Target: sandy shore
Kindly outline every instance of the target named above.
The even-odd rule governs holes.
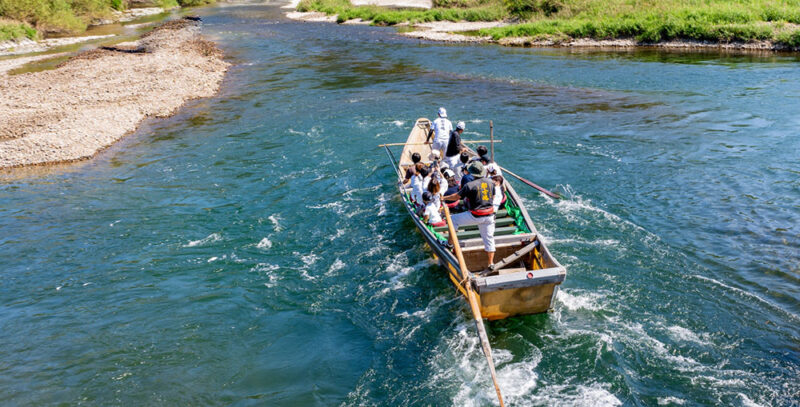
[[[200,36],[200,22],[185,19],[166,23],[134,43],[80,53],[54,70],[16,75],[0,75],[0,128],[0,168],[73,161],[88,158],[133,131],[143,119],[150,116],[165,117],[172,114],[189,99],[212,96],[216,93],[228,66],[218,49]]]

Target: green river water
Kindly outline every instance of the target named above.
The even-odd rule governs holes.
[[[0,187],[0,405],[207,405],[482,406],[497,403],[469,313],[409,220],[395,191],[393,170],[378,143],[404,141],[416,117],[432,117],[439,106],[447,106],[451,119],[467,122],[466,138],[487,137],[489,120],[494,120],[498,162],[535,182],[566,194],[556,202],[521,184],[515,184],[552,253],[569,269],[552,313],[486,323],[502,386],[509,406],[717,405],[788,406],[800,404],[800,59],[797,55],[582,51],[432,43],[403,38],[392,28],[294,22],[284,18],[279,4],[210,7],[196,10],[204,18],[204,31],[221,45],[233,65],[217,97],[191,102],[172,118],[148,120],[136,133],[87,162],[46,170],[5,172]]]

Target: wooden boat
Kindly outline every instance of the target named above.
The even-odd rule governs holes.
[[[542,240],[521,200],[510,183],[505,179],[504,184],[506,200],[496,215],[495,242],[496,246],[495,267],[492,271],[486,269],[487,256],[477,226],[464,226],[455,233],[468,271],[469,281],[462,282],[459,263],[453,249],[447,226],[437,227],[426,225],[416,213],[416,209],[410,198],[410,189],[398,184],[399,193],[409,214],[436,258],[447,269],[449,279],[463,295],[468,296],[462,283],[471,284],[478,296],[481,315],[491,321],[521,315],[541,313],[552,309],[560,284],[565,280],[566,270],[551,254]],[[405,171],[412,163],[411,157],[414,152],[420,153],[424,163],[431,151],[430,145],[424,144],[430,124],[429,119],[419,118],[408,137],[398,164],[388,147],[385,147],[400,180],[404,177]]]

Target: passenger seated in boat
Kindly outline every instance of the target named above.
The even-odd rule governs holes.
[[[499,166],[494,162],[487,156],[483,155],[484,156],[480,156],[480,160],[484,167],[487,171],[487,176],[502,176],[502,172],[500,170]]]
[[[462,176],[460,183],[461,188],[462,187],[468,183],[474,180],[476,178],[468,171],[468,167],[463,167]],[[473,164],[468,164],[471,165]]]
[[[450,169],[442,171],[447,183],[447,189],[444,191],[443,196],[451,195],[457,192],[460,188],[459,183],[456,181],[454,172]],[[451,210],[457,206],[460,200],[453,200],[451,201],[443,201]]]
[[[423,195],[423,199],[425,206],[423,214],[423,221],[435,227],[444,226],[446,225],[446,222],[442,220],[440,212],[440,207],[434,201],[434,196],[431,192],[427,191]]]
[[[495,247],[494,235],[495,227],[495,213],[493,204],[494,198],[494,182],[489,178],[485,178],[486,172],[481,162],[474,162],[468,166],[468,170],[476,179],[462,186],[459,192],[444,197],[445,201],[464,198],[468,207],[469,211],[456,214],[451,217],[454,228],[464,225],[478,225],[481,237],[484,244],[484,249],[487,253],[489,269],[493,266]]]
[[[461,152],[459,159],[455,166],[450,167],[454,172],[456,181],[460,184],[463,175],[470,157],[467,152]]]
[[[424,191],[425,187],[425,181],[429,174],[429,169],[421,162],[416,164],[415,169],[415,174],[411,178],[411,187],[412,189],[411,194],[412,202],[418,205],[422,206],[422,195]]]
[[[410,182],[411,178],[415,173],[416,168],[416,164],[420,162],[421,160],[421,156],[419,153],[416,152],[411,155],[412,162],[412,166],[407,167],[404,180],[403,179],[403,184],[406,184]]]
[[[442,183],[438,171],[429,177],[426,187],[426,191],[432,193],[432,198],[437,207],[441,207],[441,200],[443,189],[441,186]]]
[[[504,189],[503,184],[504,178],[500,175],[496,175],[491,177],[495,185],[494,190],[493,206],[496,214],[500,207],[504,205],[506,198]]]

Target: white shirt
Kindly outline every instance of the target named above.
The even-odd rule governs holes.
[[[424,180],[422,176],[418,174],[411,177],[411,186],[412,190],[411,195],[413,201],[417,203],[422,203],[423,185]]]
[[[423,217],[428,217],[428,223],[433,224],[441,222],[442,220],[441,216],[439,212],[439,206],[434,202],[429,202],[425,207]]]
[[[501,186],[499,186],[495,185],[494,190],[493,204],[495,213],[497,213],[498,210],[503,198],[503,194]]]
[[[463,176],[462,170],[465,166],[466,165],[459,160],[456,166],[452,169],[455,175],[454,176],[455,180],[460,184],[461,179]]]
[[[442,143],[446,145],[449,140],[450,133],[453,129],[452,124],[449,120],[445,118],[439,117],[432,122],[432,128],[435,134],[434,138],[434,142]]]

